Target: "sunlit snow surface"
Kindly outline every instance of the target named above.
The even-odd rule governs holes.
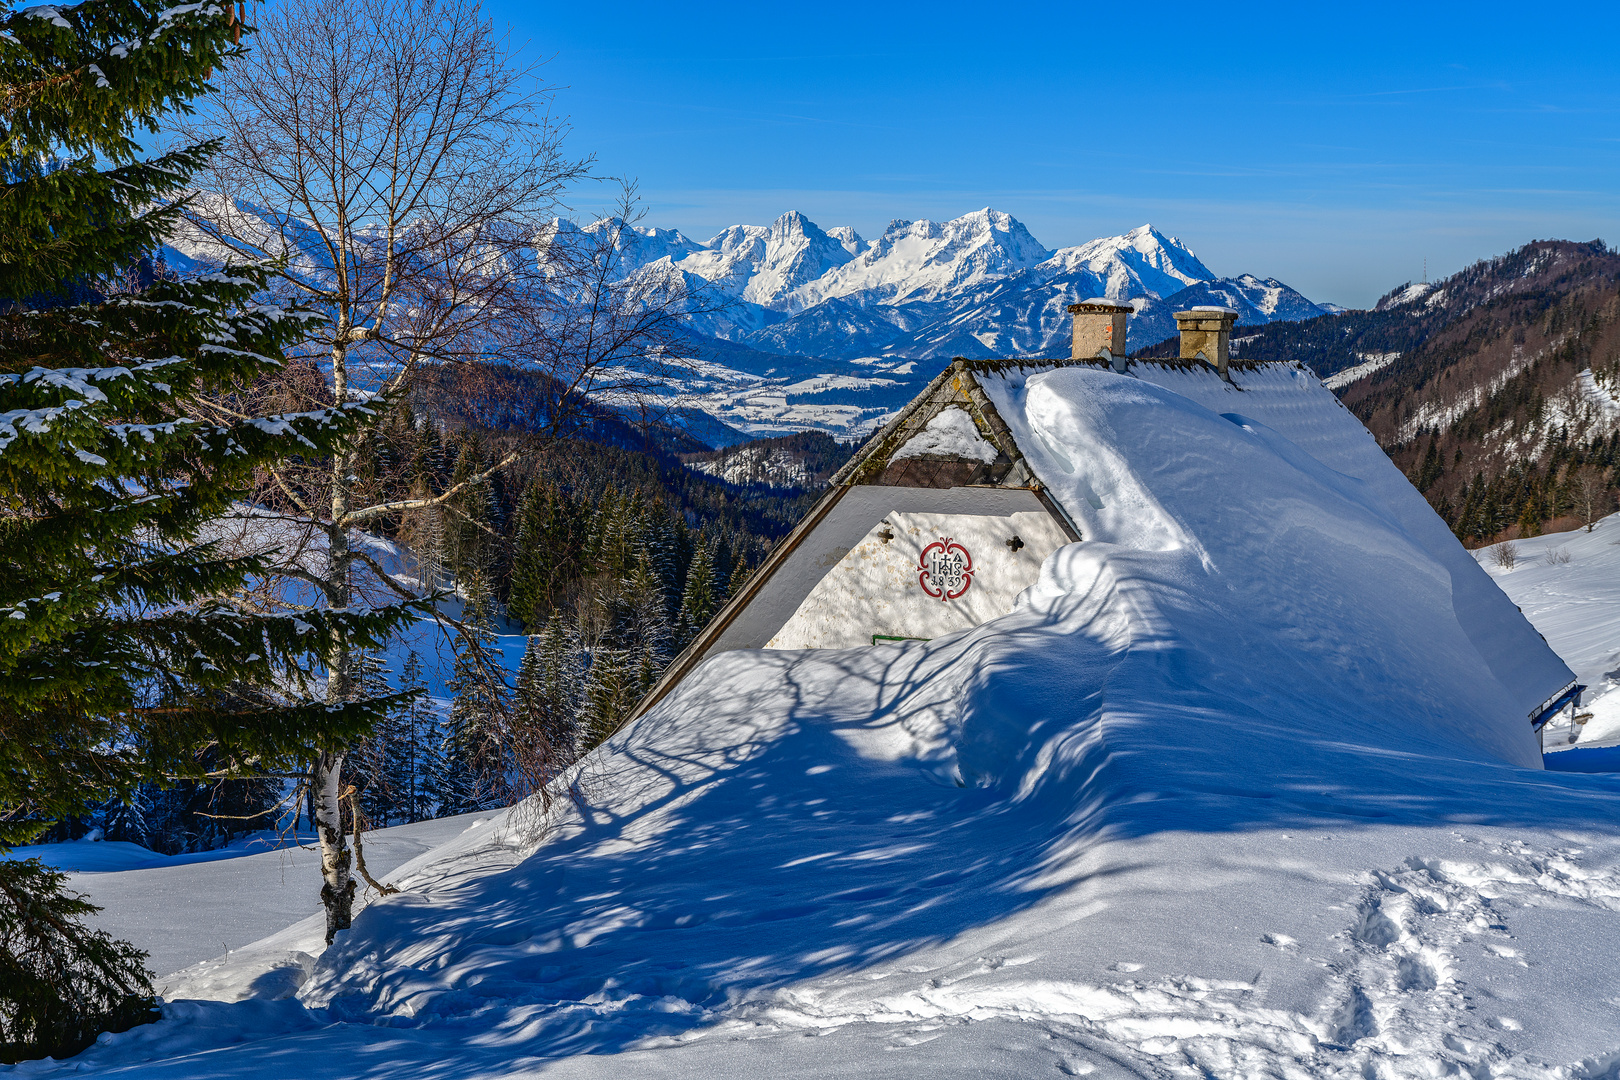
[[[161,976],[250,944],[320,910],[319,847],[308,824],[298,835],[279,835],[267,830],[212,851],[166,856],[130,843],[79,841],[17,848],[12,858],[33,858],[70,872],[70,887],[91,897],[104,911],[89,922],[137,944],[148,953],[148,967]],[[380,830],[365,837],[364,848],[369,870],[384,877],[402,865],[492,817],[487,813],[439,819]]]
[[[174,1001],[158,1024],[108,1038],[65,1068],[171,1077],[969,1077],[1610,1077],[1620,1063],[1613,962],[1620,948],[1620,780],[1540,772],[1537,741],[1452,614],[1453,578],[1367,484],[1325,467],[1271,429],[1133,379],[1071,369],[1029,379],[1013,413],[1045,447],[1034,457],[1086,505],[1085,542],[1058,550],[1012,615],[946,639],[845,651],[724,653],[707,662],[663,703],[585,762],[547,816],[531,805],[473,829],[396,872],[405,893],[373,903],[288,1001],[303,972],[273,958],[319,934],[312,922],[215,964],[191,985],[227,998],[263,985],[246,1003]]]
[[[1575,742],[1570,743],[1571,725],[1563,718],[1548,729],[1545,749],[1550,752],[1620,747],[1620,514],[1599,520],[1594,529],[1560,533],[1511,542],[1516,556],[1511,569],[1500,564],[1495,546],[1477,552],[1480,562],[1572,667],[1586,688],[1583,711],[1593,714],[1587,723],[1574,725]],[[1610,750],[1608,768],[1620,767],[1620,750]],[[1558,762],[1549,767],[1574,767],[1572,763]]]

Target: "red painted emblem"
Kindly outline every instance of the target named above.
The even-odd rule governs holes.
[[[958,598],[967,592],[972,582],[973,564],[971,555],[967,549],[949,537],[943,537],[923,548],[919,562],[919,582],[925,593],[944,602]]]

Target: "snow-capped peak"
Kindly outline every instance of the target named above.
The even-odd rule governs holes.
[[[679,267],[701,277],[734,296],[767,309],[792,312],[804,305],[788,297],[791,292],[851,260],[861,241],[851,228],[842,230],[848,237],[830,235],[799,211],[787,211],[767,227],[738,225],[728,228],[680,262]]]
[[[839,226],[827,230],[827,235],[839,241],[851,255],[857,254],[866,243],[853,228],[848,226]]]
[[[1105,294],[1112,299],[1124,299],[1146,293],[1157,298],[1167,296],[1193,283],[1212,279],[1215,275],[1177,238],[1165,235],[1149,223],[1121,235],[1096,239],[1083,244],[1057,250],[1040,270],[1049,276],[1084,271],[1095,275],[1105,283]]]
[[[594,221],[579,231],[590,235],[617,233],[613,241],[628,271],[667,258],[677,261],[696,251],[702,250],[703,246],[689,239],[677,230],[638,226],[617,217],[610,216]],[[560,218],[552,227],[559,227],[563,224]]]
[[[821,279],[800,288],[797,298],[803,307],[836,297],[846,297],[861,305],[893,305],[907,302],[943,299],[981,283],[1001,279],[1043,262],[1050,254],[1015,217],[987,207],[944,222],[893,220],[884,234],[853,259]]]

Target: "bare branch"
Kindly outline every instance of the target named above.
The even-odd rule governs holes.
[[[354,558],[363,563],[370,569],[382,583],[402,599],[412,601],[427,599],[426,596],[414,593],[402,586],[368,554],[360,550],[356,550],[352,552]]]
[[[487,481],[498,472],[524,457],[526,451],[520,450],[509,453],[494,465],[452,486],[435,496],[374,505],[348,514],[343,518],[342,523],[351,527],[383,515],[415,509],[427,509],[441,506],[470,488]]]

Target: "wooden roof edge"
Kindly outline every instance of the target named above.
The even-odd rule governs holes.
[[[1015,437],[989,398],[972,369],[964,369],[958,373],[958,385],[971,405],[979,414],[978,421],[991,435],[999,451],[1006,455],[1016,468],[1022,468],[1027,475],[1033,476]]]
[[[743,588],[733,593],[693,640],[665,669],[658,680],[632,711],[609,733],[609,737],[652,708],[704,659],[711,647],[760,591],[790,555],[814,529],[848,490],[848,485],[830,486],[827,491],[790,533],[768,553],[765,559],[744,583]]]
[[[931,395],[947,383],[962,358],[957,358],[936,376],[896,414],[864,443],[828,481],[829,488],[845,487],[863,463],[916,412],[921,408]]]

